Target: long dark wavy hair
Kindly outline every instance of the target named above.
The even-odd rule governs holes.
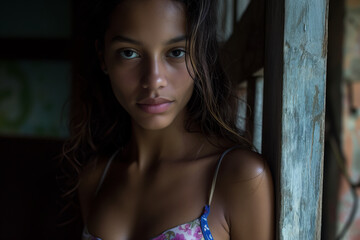
[[[79,175],[84,165],[98,157],[108,157],[114,152],[125,145],[129,140],[131,134],[130,117],[118,102],[114,95],[107,75],[102,72],[95,47],[95,41],[99,40],[100,46],[104,41],[104,36],[109,24],[109,19],[112,12],[119,3],[125,0],[97,0],[90,8],[85,6],[84,19],[88,19],[79,28],[84,30],[78,35],[77,48],[79,54],[75,62],[75,71],[69,127],[71,135],[64,145],[62,166],[66,181],[64,185],[68,187],[64,192],[64,198],[73,198],[76,193]],[[192,75],[194,82],[194,90],[191,98],[187,106],[188,116],[185,127],[189,132],[194,124],[200,127],[200,132],[210,139],[216,138],[241,145],[248,149],[252,149],[252,145],[240,132],[236,125],[238,100],[236,94],[236,87],[226,76],[220,63],[216,29],[217,17],[217,4],[215,0],[172,0],[182,2],[185,7],[187,24],[186,29],[187,42],[186,47],[188,61],[191,65]]]

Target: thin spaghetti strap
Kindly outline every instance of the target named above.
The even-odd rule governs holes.
[[[95,192],[95,195],[97,195],[103,183],[108,171],[111,164],[113,160],[119,151],[118,149],[110,158],[107,163],[104,170],[99,182],[97,188]]]
[[[234,149],[239,148],[241,147],[238,145],[236,145],[224,151],[220,157],[218,161],[214,176],[212,181],[210,193],[208,204],[210,206],[213,196],[215,188],[218,172],[222,161],[226,154]]]

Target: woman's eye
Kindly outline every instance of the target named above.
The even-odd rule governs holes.
[[[127,49],[119,51],[119,54],[122,58],[127,59],[131,59],[138,58],[140,55],[136,52],[132,50]]]
[[[184,56],[185,56],[186,53],[185,50],[181,49],[176,49],[174,50],[173,50],[169,52],[169,56],[175,58],[180,58]]]

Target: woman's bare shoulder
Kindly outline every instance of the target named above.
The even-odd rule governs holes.
[[[270,170],[266,162],[261,155],[248,150],[234,149],[225,156],[222,162],[218,178],[220,179],[219,186],[222,193],[225,212],[224,213],[229,222],[229,226],[231,226],[231,239],[272,239],[273,235],[274,213],[274,202],[273,183]]]
[[[270,174],[269,168],[264,158],[259,154],[255,152],[249,150],[238,148],[236,148],[231,151],[227,153],[222,161],[221,166],[221,170],[225,176],[225,180],[235,183],[238,182],[247,182],[255,179],[260,176],[266,174],[264,175]]]

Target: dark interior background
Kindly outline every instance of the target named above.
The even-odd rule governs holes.
[[[72,51],[76,27],[76,17],[77,1],[71,0],[56,0],[52,1],[38,0],[28,1],[22,0],[0,1],[0,159],[1,163],[0,172],[0,184],[1,189],[0,198],[0,239],[80,239],[81,227],[80,221],[64,226],[60,226],[64,217],[59,215],[61,204],[60,189],[56,179],[58,172],[58,158],[62,151],[62,145],[68,134],[66,127],[69,108],[67,104],[71,91],[72,67]]]

